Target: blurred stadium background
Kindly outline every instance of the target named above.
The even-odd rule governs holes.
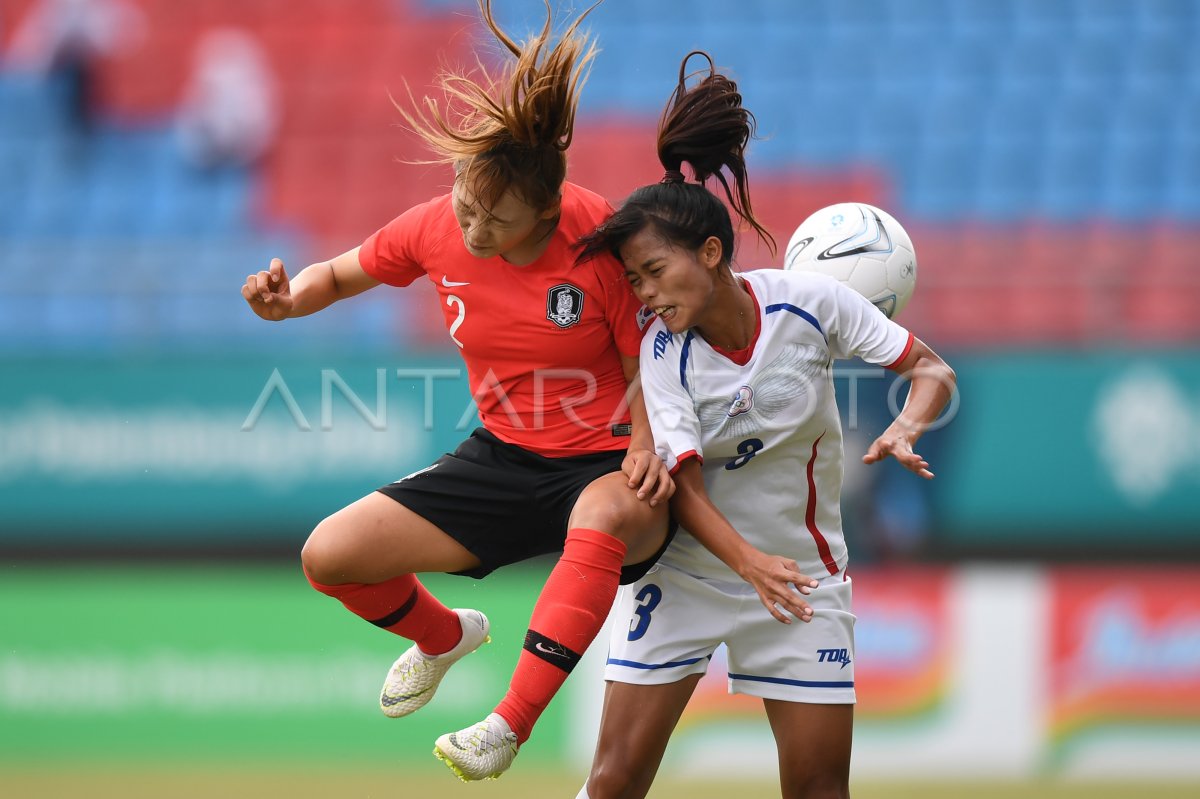
[[[377,795],[405,788],[447,794],[458,788],[429,755],[433,738],[487,709],[506,684],[545,564],[511,568],[480,584],[440,577],[429,581],[449,604],[483,606],[496,621],[496,642],[452,672],[445,694],[419,717],[389,724],[373,708],[379,675],[399,647],[306,586],[295,553],[322,516],[452,448],[472,416],[462,371],[429,290],[377,291],[314,317],[271,326],[247,312],[237,288],[276,255],[292,269],[352,248],[397,213],[447,186],[446,169],[399,162],[424,155],[401,129],[390,99],[425,93],[439,64],[497,60],[470,0],[0,0],[0,793],[6,796]],[[852,198],[886,207],[911,231],[921,264],[916,298],[900,318],[956,366],[963,399],[950,424],[921,442],[939,478],[920,486],[898,467],[847,468],[846,518],[856,568],[860,698],[854,767],[857,796],[1115,796],[1131,784],[1159,795],[1195,796],[1200,786],[1200,278],[1200,1],[1184,0],[607,0],[588,19],[602,49],[585,92],[569,177],[618,201],[633,187],[658,179],[652,133],[684,52],[703,47],[740,82],[764,138],[752,147],[755,204],[779,241],[815,208]],[[773,796],[774,752],[756,705],[725,696],[723,680],[709,675],[679,730],[655,796]],[[574,796],[590,760],[599,645],[507,776],[479,793]],[[207,83],[216,123],[248,118],[246,148],[224,160],[197,158],[189,106],[214,35],[258,55],[216,61],[266,66]],[[839,373],[851,454],[885,423],[891,383],[853,363]],[[501,20],[520,36],[541,25],[539,0],[496,0]],[[86,5],[92,32],[66,46],[66,20]],[[778,264],[747,240],[743,269]]]

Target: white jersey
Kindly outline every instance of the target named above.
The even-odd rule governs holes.
[[[888,319],[863,297],[827,275],[771,269],[741,273],[756,303],[759,324],[744,367],[716,350],[692,329],[675,335],[656,319],[641,343],[642,383],[657,451],[673,474],[682,461],[693,455],[701,459],[704,484],[713,503],[747,541],[764,552],[794,558],[803,573],[818,578],[839,573],[848,562],[841,524],[840,495],[843,476],[842,436],[832,377],[833,360],[857,356],[870,363],[890,366],[903,359],[911,346],[912,334]],[[693,537],[681,529],[660,562],[701,578],[729,582],[732,572]]]

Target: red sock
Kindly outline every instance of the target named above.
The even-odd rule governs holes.
[[[626,546],[617,538],[595,530],[576,527],[568,532],[562,557],[552,571],[535,605],[523,648],[506,697],[494,710],[509,723],[521,744],[529,738],[536,721],[601,628],[611,608],[618,587]]]
[[[462,629],[458,616],[429,593],[413,574],[405,574],[377,584],[352,583],[330,586],[318,583],[305,571],[306,576],[315,589],[339,600],[348,610],[375,625],[415,642],[424,653],[431,655],[441,654],[450,650],[462,639]]]

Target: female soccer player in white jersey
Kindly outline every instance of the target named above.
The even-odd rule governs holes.
[[[851,586],[839,510],[843,445],[832,379],[833,361],[855,356],[913,377],[903,413],[870,446],[863,460],[871,464],[890,455],[921,477],[934,477],[912,445],[945,406],[954,388],[954,373],[931,349],[850,289],[826,276],[776,270],[735,273],[730,266],[735,235],[728,210],[702,183],[715,176],[734,210],[769,243],[774,243],[752,214],[743,154],[754,124],[733,82],[709,67],[690,89],[686,66],[693,53],[681,65],[680,81],[659,127],[658,154],[667,174],[660,183],[638,189],[615,215],[582,241],[581,260],[611,252],[620,258],[636,295],[658,315],[642,341],[642,381],[657,449],[677,484],[672,510],[682,529],[654,569],[619,594],[606,674],[607,686],[599,742],[589,780],[579,797],[644,797],[651,784],[672,731],[718,644],[727,644],[730,691],[761,697],[777,743],[783,797],[847,797],[855,690]],[[682,162],[689,163],[698,183],[684,182]]]
[[[653,445],[640,396],[627,403],[627,384],[635,378],[644,315],[611,255],[577,268],[572,246],[612,212],[603,198],[566,181],[566,150],[572,138],[579,89],[595,49],[575,19],[554,42],[549,12],[542,32],[518,45],[496,25],[489,0],[479,0],[482,17],[499,43],[517,59],[500,82],[447,73],[441,84],[461,116],[430,101],[405,117],[441,160],[456,167],[453,191],[405,211],[358,247],[289,278],[280,261],[246,279],[241,292],[255,314],[272,321],[307,315],[383,284],[399,287],[427,278],[437,289],[449,337],[461,351],[483,424],[453,453],[354,502],[319,523],[300,555],[311,584],[366,621],[414,642],[388,671],[380,698],[380,710],[393,719],[413,713],[429,702],[449,667],[488,640],[489,622],[480,611],[447,608],[426,590],[414,573],[447,572],[481,578],[497,568],[546,553],[562,552],[537,601],[508,692],[487,719],[436,739],[435,752],[465,781],[503,773],[607,617],[619,583],[644,573],[666,540],[671,480]]]

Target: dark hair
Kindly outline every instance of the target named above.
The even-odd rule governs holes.
[[[425,96],[420,104],[413,97],[413,112],[397,106],[407,125],[433,150],[435,157],[428,162],[454,164],[460,176],[477,178],[479,198],[490,204],[510,188],[525,202],[540,211],[551,206],[566,176],[566,151],[571,142],[579,92],[597,48],[587,35],[577,31],[581,22],[601,0],[587,9],[567,27],[551,47],[552,15],[546,0],[546,19],[541,32],[519,45],[495,22],[490,0],[478,0],[481,17],[493,35],[517,59],[515,64],[494,80],[480,64],[478,77],[443,70],[438,79],[448,104],[457,102],[460,107],[443,111],[436,100]]]
[[[751,206],[744,150],[754,133],[755,120],[751,112],[741,106],[742,98],[735,82],[717,72],[711,57],[703,51],[692,51],[681,62],[679,81],[660,122],[657,142],[658,158],[667,172],[661,182],[636,189],[610,218],[578,242],[580,262],[606,251],[618,257],[621,246],[646,227],[653,226],[665,239],[688,249],[697,249],[712,235],[720,240],[725,260],[733,259],[734,231],[729,212],[723,202],[702,184],[711,177],[720,182],[730,206],[775,252],[775,240],[755,218]],[[687,64],[697,54],[708,61],[708,69],[688,75]],[[686,183],[681,169],[686,161],[698,182]],[[688,79],[704,75],[695,86],[687,87]],[[733,177],[732,187],[723,170]]]

